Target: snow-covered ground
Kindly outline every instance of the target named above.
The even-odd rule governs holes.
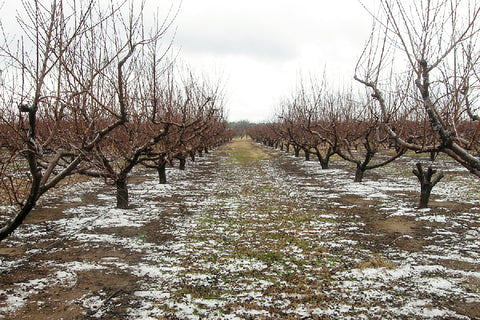
[[[480,316],[480,195],[477,181],[450,162],[441,165],[447,176],[434,188],[432,209],[415,209],[419,187],[415,177],[408,173],[414,166],[414,159],[376,170],[378,178],[372,179],[367,172],[363,183],[353,183],[353,168],[332,164],[332,169],[322,170],[316,161],[309,162],[267,149],[271,159],[240,166],[222,150],[198,159],[183,171],[168,169],[169,185],[159,185],[153,172],[139,172],[145,179],[130,186],[132,210],[114,209],[114,192],[95,181],[85,182],[63,201],[75,204],[65,209],[62,218],[23,226],[0,247],[4,249],[23,247],[22,260],[0,255],[0,277],[21,272],[26,268],[49,270],[13,283],[0,280],[0,318],[13,318],[23,314],[33,302],[39,309],[49,307],[49,295],[38,296],[52,287],[77,288],[82,272],[93,271],[132,275],[138,282],[132,291],[122,287],[108,292],[108,286],[62,302],[67,306],[75,305],[87,317],[106,318],[119,307],[124,309],[124,317],[130,319],[160,319],[164,318],[198,319],[468,319]],[[102,255],[80,259],[64,259],[73,245],[77,251],[102,250]],[[81,199],[94,193],[96,199],[91,204]],[[128,295],[126,306],[121,296]]]

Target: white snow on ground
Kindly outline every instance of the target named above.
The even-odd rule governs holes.
[[[455,201],[472,205],[470,210],[450,215],[446,206],[418,211],[415,207],[418,184],[413,176],[392,176],[390,167],[376,170],[383,177],[375,181],[368,179],[368,171],[362,183],[353,183],[352,169],[338,168],[324,170],[314,161],[308,162],[285,155],[252,168],[236,166],[224,156],[211,154],[190,164],[186,171],[168,170],[169,185],[158,185],[155,173],[147,173],[145,181],[130,186],[132,210],[114,209],[114,191],[102,188],[101,181],[88,183],[88,189],[96,190],[97,204],[80,204],[64,211],[64,218],[41,225],[23,225],[12,239],[5,242],[7,246],[15,246],[26,238],[37,239],[39,243],[48,237],[50,230],[60,230],[58,237],[76,241],[85,246],[123,248],[143,255],[142,261],[133,265],[113,256],[107,256],[95,262],[83,261],[70,262],[44,261],[53,270],[49,276],[15,284],[7,289],[0,289],[0,317],[19,309],[38,292],[49,285],[75,286],[77,272],[84,270],[116,268],[139,277],[142,282],[141,289],[132,293],[128,319],[153,319],[172,314],[181,319],[306,318],[316,316],[328,316],[334,319],[395,319],[403,316],[421,319],[468,319],[451,306],[453,302],[480,303],[480,224],[478,184],[470,177],[460,176],[440,182],[433,194],[435,201]],[[376,247],[359,211],[365,204],[342,204],[344,197],[360,197],[385,218],[407,218],[425,225],[422,238],[415,234],[396,234],[391,245]],[[109,312],[105,309],[98,310],[107,301],[105,292],[93,292],[81,299],[83,307],[99,319]],[[160,245],[150,241],[142,233],[142,227],[161,217],[165,217],[159,229],[173,237]],[[137,236],[101,232],[104,226],[138,228]],[[399,239],[421,242],[421,249],[402,249],[392,243]],[[12,272],[13,268],[28,261],[13,263],[0,256],[0,272]],[[378,256],[388,265],[361,265]],[[66,201],[80,202],[84,185]],[[445,160],[445,172],[458,171],[458,167]],[[293,174],[283,167],[294,165],[299,171]],[[32,254],[41,249],[32,248],[25,254]],[[167,200],[175,197],[181,200]]]
[[[57,271],[46,278],[41,278],[25,282],[17,283],[15,290],[0,290],[0,297],[6,297],[6,301],[0,305],[0,316],[5,313],[11,312],[21,307],[25,304],[27,299],[42,290],[50,286],[56,285],[67,286],[74,286],[76,282],[76,274],[70,271]]]

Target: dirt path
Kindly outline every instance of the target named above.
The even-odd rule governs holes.
[[[378,171],[363,183],[353,184],[352,169],[339,163],[322,172],[317,162],[309,162],[242,140],[236,140],[189,165],[185,171],[168,169],[169,185],[158,185],[154,173],[139,171],[131,188],[132,210],[114,210],[114,192],[98,182],[85,183],[59,205],[59,198],[35,212],[28,223],[10,239],[0,245],[0,318],[9,319],[354,319],[474,319],[480,317],[480,218],[476,185],[466,185],[460,173],[449,179],[434,197],[433,210],[415,210],[417,181],[400,169],[412,159]],[[447,164],[453,173],[459,169]],[[454,203],[451,190],[456,192]]]

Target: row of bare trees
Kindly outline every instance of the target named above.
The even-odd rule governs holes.
[[[316,157],[323,169],[328,169],[334,154],[355,166],[354,182],[359,182],[363,180],[365,172],[387,165],[404,155],[409,149],[395,140],[385,129],[373,111],[373,106],[371,102],[367,101],[353,100],[351,92],[343,93],[337,92],[332,94],[324,90],[318,90],[317,84],[306,90],[303,85],[292,97],[284,100],[274,121],[249,128],[248,133],[251,138],[260,143],[289,152],[293,150],[294,154],[298,157],[302,152],[306,161],[311,160],[312,156]],[[434,177],[435,171],[430,167],[424,170],[421,163],[417,163],[413,172],[419,179],[422,189],[419,207],[427,207],[432,189],[443,176],[443,172]],[[397,122],[394,126],[406,134],[414,135],[419,129],[419,124],[414,121]],[[433,162],[438,154],[429,150],[424,152]]]
[[[445,153],[470,171],[475,176],[480,177],[480,161],[479,148],[480,120],[478,113],[478,100],[480,53],[478,46],[480,28],[479,24],[480,4],[474,0],[440,0],[418,1],[382,0],[378,7],[370,10],[374,22],[371,35],[357,64],[354,79],[364,87],[366,95],[349,90],[341,92],[329,89],[326,80],[302,82],[292,96],[284,100],[274,122],[250,129],[250,135],[255,139],[271,146],[289,149],[292,145],[297,156],[302,149],[307,159],[314,153],[324,168],[328,168],[330,157],[335,154],[356,165],[355,181],[361,181],[365,171],[385,165],[400,157],[408,150],[418,153],[427,153],[433,161],[438,153]],[[426,206],[430,190],[444,175],[433,177],[434,169],[424,170],[419,163],[414,171],[422,185],[421,207]]]
[[[156,15],[150,27],[146,22],[144,2],[137,6],[124,2],[74,1],[62,0],[44,1],[23,2],[23,8],[17,19],[20,29],[12,36],[3,30],[0,46],[1,71],[0,76],[0,152],[1,216],[0,240],[4,239],[18,227],[35,206],[39,198],[67,177],[78,174],[100,177],[117,188],[117,207],[128,208],[127,178],[136,165],[142,164],[158,169],[161,182],[165,182],[165,164],[175,158],[182,160],[221,143],[228,137],[223,105],[223,93],[219,82],[212,83],[178,66],[168,58],[172,41],[164,41],[177,13],[173,10],[160,19]]]
[[[375,104],[375,113],[387,133],[397,144],[417,152],[440,152],[445,153],[457,161],[475,175],[480,177],[480,159],[478,155],[478,139],[479,117],[476,113],[478,100],[480,50],[478,46],[480,28],[479,24],[480,4],[474,0],[434,0],[407,3],[397,0],[383,0],[375,14],[375,22],[371,36],[357,66],[355,79],[368,89]],[[415,130],[405,130],[401,124],[415,122]]]
[[[274,122],[252,128],[249,133],[252,138],[271,146],[289,150],[291,146],[298,157],[302,151],[306,160],[310,160],[312,155],[316,157],[323,169],[328,169],[332,156],[337,155],[345,160],[354,164],[356,168],[354,182],[361,182],[366,171],[383,166],[395,160],[406,152],[406,148],[399,146],[390,138],[374,115],[369,104],[354,98],[351,92],[336,92],[329,89],[325,81],[311,81],[307,87],[303,82],[291,97],[284,99]]]

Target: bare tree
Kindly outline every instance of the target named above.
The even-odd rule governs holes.
[[[318,143],[318,139],[306,131],[305,129],[307,125],[308,115],[311,112],[310,107],[305,100],[303,96],[297,96],[285,101],[281,113],[278,115],[279,119],[283,124],[280,128],[283,130],[282,135],[284,135],[290,144],[293,146],[296,158],[300,155],[300,151],[304,151],[305,160],[310,161],[311,148]]]
[[[111,2],[107,7],[95,1],[68,1],[56,0],[49,2],[37,0],[33,2],[23,2],[23,14],[17,19],[23,33],[19,34],[18,45],[14,46],[4,33],[0,49],[0,57],[6,61],[3,72],[2,90],[4,94],[0,114],[0,123],[2,152],[0,161],[2,190],[12,205],[9,211],[1,213],[4,225],[0,230],[0,240],[5,238],[18,227],[36,204],[40,197],[68,176],[85,169],[91,154],[105,139],[128,121],[128,103],[125,93],[126,80],[124,72],[137,46],[144,44],[143,40],[133,39],[135,20],[121,20],[127,32],[123,42],[113,36],[119,31],[118,16],[132,11],[134,7],[124,8],[125,2],[118,4]]]
[[[193,74],[193,70],[184,67],[180,72],[179,113],[177,113],[177,120],[179,131],[175,143],[171,157],[180,160],[180,170],[185,169],[186,159],[189,154],[193,159],[198,150],[208,148],[206,135],[210,130],[221,128],[216,125],[217,121],[223,121],[223,92],[220,78],[212,82],[205,76],[200,77]]]
[[[226,131],[226,127],[223,109],[223,95],[220,78],[213,83],[206,82],[206,77],[200,77],[194,76],[192,71],[182,65],[180,68],[174,67],[170,69],[163,80],[164,86],[157,91],[156,105],[152,110],[156,122],[166,125],[170,128],[167,134],[162,137],[159,142],[152,146],[147,155],[142,158],[142,164],[147,167],[154,168],[158,171],[159,183],[167,183],[165,168],[168,163],[172,164],[174,159],[179,160],[181,170],[185,169],[188,155],[194,160],[196,153],[218,145],[219,141],[224,141],[223,137]]]
[[[342,131],[345,121],[353,116],[353,110],[348,110],[352,105],[349,100],[349,96],[345,93],[337,92],[331,92],[324,86],[313,85],[312,89],[314,93],[313,105],[313,109],[308,116],[306,131],[317,137],[317,144],[313,147],[323,170],[328,169],[331,157],[338,153],[342,138],[342,134],[348,134],[348,131]]]
[[[435,178],[433,177],[436,172],[432,167],[428,167],[427,171],[424,170],[421,163],[417,163],[416,168],[412,171],[419,180],[421,185],[421,194],[419,202],[419,208],[427,208],[432,189],[444,176],[443,172],[439,172],[439,173]]]
[[[407,2],[396,0],[382,0],[378,11],[374,13],[375,21],[371,37],[358,64],[355,79],[371,90],[371,95],[378,105],[377,113],[386,131],[398,144],[417,152],[443,152],[457,161],[475,175],[480,177],[480,159],[477,154],[478,142],[478,135],[470,130],[478,127],[479,123],[475,105],[477,101],[479,80],[478,73],[480,54],[477,45],[479,38],[479,22],[480,7],[478,2],[466,0],[438,0]],[[404,125],[412,122],[421,130],[407,130]]]
[[[84,139],[81,149],[73,148],[61,138],[68,124],[68,115],[72,113],[75,102],[92,95],[90,84],[83,82],[81,89],[70,91],[67,84],[65,65],[90,32],[97,32],[98,22],[106,21],[112,17],[95,9],[95,1],[81,2],[53,1],[49,3],[35,1],[31,3],[23,2],[23,14],[17,18],[22,32],[17,46],[13,46],[5,34],[0,47],[0,55],[5,61],[6,67],[2,87],[5,94],[0,116],[1,130],[7,130],[8,139],[3,138],[1,183],[13,206],[5,224],[0,230],[0,239],[4,239],[18,227],[36,204],[40,197],[66,177],[74,172],[89,151],[110,132],[125,122],[125,115],[120,109],[113,121],[103,123],[92,130],[93,135]],[[90,74],[90,82],[96,78],[96,74]]]
[[[247,135],[253,140],[258,143],[261,143],[267,146],[273,147],[276,143],[283,145],[284,142],[288,146],[290,143],[286,130],[283,123],[277,122],[270,123],[264,123],[249,127],[246,131]],[[280,142],[283,141],[283,143]]]
[[[147,33],[144,23],[144,7],[136,9],[132,7],[127,11],[112,12],[114,19],[107,32],[115,31],[113,36],[109,36],[106,45],[115,48],[113,59],[116,63],[116,70],[110,74],[106,74],[109,80],[101,89],[103,101],[108,102],[111,109],[125,110],[128,121],[119,127],[94,148],[90,155],[91,165],[81,170],[81,174],[104,178],[107,183],[115,185],[116,189],[117,208],[128,208],[128,195],[127,178],[133,169],[151,149],[156,144],[167,134],[170,126],[164,119],[156,119],[157,112],[149,110],[150,104],[153,100],[147,90],[160,90],[158,83],[151,83],[150,74],[143,69],[149,62],[156,68],[165,55],[156,44],[166,33],[171,23],[170,18],[167,14],[163,23],[157,25]],[[145,47],[149,47],[151,51],[149,56]],[[154,103],[151,108],[157,108]]]
[[[348,136],[342,142],[337,150],[337,154],[345,160],[354,164],[356,167],[354,182],[362,182],[364,175],[366,171],[376,169],[387,165],[399,158],[406,152],[406,148],[399,146],[395,146],[394,152],[389,155],[390,147],[381,148],[387,145],[386,141],[390,138],[380,131],[378,123],[374,119],[370,119],[355,123],[348,124],[342,123],[343,130],[341,132],[349,132]],[[380,158],[380,160],[373,161],[375,157]],[[352,141],[355,146],[352,146]]]

